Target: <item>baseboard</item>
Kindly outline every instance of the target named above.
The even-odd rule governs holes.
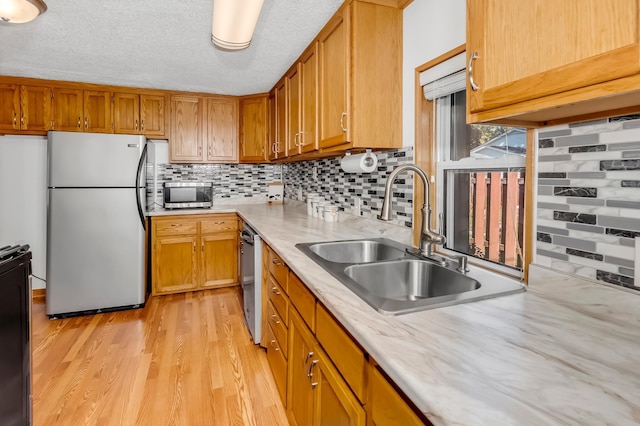
[[[46,289],[33,289],[32,292],[32,299],[35,301],[41,301],[45,300],[46,296]]]

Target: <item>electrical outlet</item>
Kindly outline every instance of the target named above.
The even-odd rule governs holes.
[[[354,205],[352,209],[352,214],[357,216],[361,216],[361,210],[362,202],[361,198],[357,196],[357,197],[354,198]]]
[[[318,173],[317,166],[313,166],[312,169],[312,179],[315,181],[319,180],[318,179]]]
[[[300,187],[298,188],[297,189],[297,200],[299,201],[303,201],[303,191],[301,187]]]

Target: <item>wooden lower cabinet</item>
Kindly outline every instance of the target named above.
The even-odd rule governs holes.
[[[391,384],[384,377],[377,367],[372,367],[369,377],[369,414],[370,420],[369,424],[380,426],[417,426],[430,423],[424,422],[414,413],[412,409],[395,390]]]
[[[197,215],[156,217],[152,218],[152,291],[152,295],[167,294],[210,288],[224,287],[238,284],[237,223],[236,215],[223,214],[222,215]],[[205,226],[211,220],[224,224],[220,231]]]
[[[288,410],[290,423],[296,425],[338,425],[353,426],[365,424],[365,413],[364,409],[329,358],[324,352],[296,310],[290,309],[290,343],[288,384],[289,388]]]

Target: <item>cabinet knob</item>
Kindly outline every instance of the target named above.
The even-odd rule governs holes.
[[[346,132],[347,130],[344,125],[344,119],[347,115],[347,113],[346,112],[342,112],[340,119],[340,125],[342,132]]]
[[[82,127],[81,122],[81,117],[78,117],[77,122],[77,127],[80,128]]]
[[[86,117],[85,116],[84,123],[84,128],[87,129],[89,128],[88,122],[88,118]]]
[[[13,123],[15,127],[17,124],[17,115],[15,111],[14,110],[13,117]]]
[[[138,131],[138,121],[136,118],[135,123],[135,130]]]
[[[141,120],[141,131],[144,131],[144,120],[145,119]]]
[[[21,126],[24,126],[24,120],[25,122],[24,115],[21,115],[21,120],[20,118],[21,124]]]
[[[272,293],[276,295],[280,295],[281,294],[277,289],[275,286],[271,288]]]
[[[473,76],[473,62],[474,60],[479,58],[479,56],[477,52],[473,52],[470,57],[468,65],[468,69],[469,79],[470,86],[473,91],[478,91],[479,87],[475,82]]]

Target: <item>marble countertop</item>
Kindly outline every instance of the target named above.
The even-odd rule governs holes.
[[[411,230],[377,221],[349,216],[337,223],[328,223],[307,216],[303,204],[292,202],[283,205],[249,204],[216,206],[207,210],[156,212],[150,214],[197,214],[234,211],[251,224],[394,381],[435,425],[640,425],[640,371],[636,357],[640,357],[640,299],[638,295],[532,266],[530,284],[526,292],[492,299],[398,316],[386,316],[377,312],[294,246],[298,243],[381,236],[407,243],[411,240]]]

